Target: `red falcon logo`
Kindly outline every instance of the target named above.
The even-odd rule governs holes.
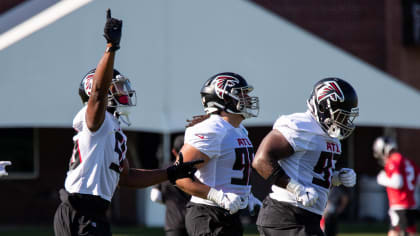
[[[344,101],[344,95],[337,83],[334,81],[330,81],[322,84],[319,88],[317,94],[317,101],[319,102],[327,98],[329,98],[334,101],[340,100],[338,101]]]
[[[239,83],[239,80],[236,78],[229,76],[219,76],[215,78],[212,83],[216,84],[215,85],[215,89],[216,93],[219,98],[223,99],[224,95],[225,92],[228,87],[232,87]]]
[[[88,96],[92,95],[91,94],[92,85],[92,81],[94,74],[94,73],[87,75],[85,81],[85,91]]]

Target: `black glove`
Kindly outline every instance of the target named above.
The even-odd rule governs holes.
[[[182,152],[180,152],[178,161],[176,161],[174,165],[171,166],[166,169],[167,171],[168,178],[171,183],[174,184],[176,180],[182,178],[186,178],[188,177],[194,180],[194,173],[195,173],[197,169],[195,166],[196,165],[204,162],[204,160],[196,160],[188,162],[183,163],[183,156]]]
[[[119,20],[111,17],[111,10],[107,8],[107,16],[106,23],[104,29],[104,36],[107,42],[112,44],[112,47],[107,50],[109,51],[115,51],[119,49],[120,47],[120,42],[122,30],[122,20]]]

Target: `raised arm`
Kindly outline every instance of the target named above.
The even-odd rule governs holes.
[[[97,131],[101,126],[104,120],[106,109],[108,102],[108,91],[112,81],[114,66],[115,51],[119,49],[120,38],[121,38],[122,21],[111,17],[111,12],[108,8],[106,22],[104,30],[104,36],[107,41],[107,47],[105,52],[97,65],[92,84],[91,94],[89,98],[86,115],[86,121],[88,128],[92,131]]]

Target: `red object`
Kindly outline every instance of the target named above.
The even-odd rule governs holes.
[[[398,206],[406,209],[414,207],[416,205],[414,193],[418,177],[420,171],[418,166],[412,161],[404,157],[400,153],[392,153],[386,162],[385,167],[385,171],[388,178],[390,178],[394,174],[398,174],[402,176],[403,180],[403,187],[399,189],[392,188],[390,187],[386,187],[390,207],[394,206],[394,207]]]
[[[129,103],[129,99],[127,95],[122,95],[121,97],[120,95],[117,99],[120,104],[127,104]]]

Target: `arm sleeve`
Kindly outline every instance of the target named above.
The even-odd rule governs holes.
[[[87,128],[86,118],[86,114],[87,106],[86,106],[78,113],[73,121],[73,128],[79,132],[84,132],[88,133],[91,137],[97,136],[97,137],[112,130],[113,126],[112,128],[110,117],[110,114],[106,113],[105,116],[104,120],[101,126],[98,130],[94,132],[90,131],[88,127]]]
[[[274,122],[273,129],[277,130],[282,133],[282,134],[293,148],[295,152],[305,150],[310,150],[312,149],[310,139],[311,141],[311,139],[310,135],[306,134],[305,132],[301,132],[297,131],[296,126],[293,122],[285,117],[281,116],[275,123]]]
[[[194,147],[198,150],[206,155],[211,159],[219,155],[220,155],[220,143],[223,138],[224,134],[222,132],[210,131],[204,131],[206,130],[201,131],[194,129],[189,128],[186,130],[185,137],[185,143],[186,143]]]

